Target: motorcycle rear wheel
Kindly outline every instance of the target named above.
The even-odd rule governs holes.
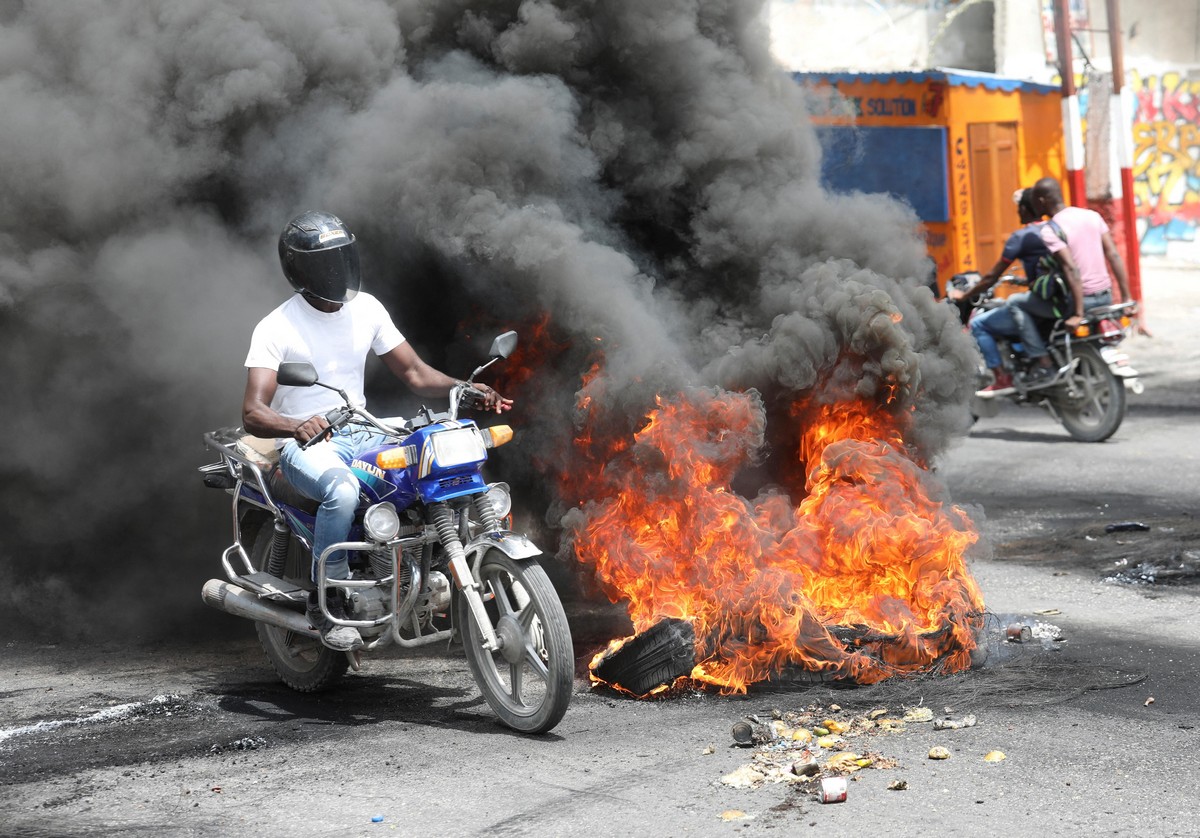
[[[1087,442],[1105,441],[1117,431],[1123,420],[1126,407],[1126,396],[1124,384],[1112,371],[1095,347],[1085,345],[1076,350],[1076,367],[1059,386],[1052,397],[1061,423],[1073,438]],[[1073,387],[1076,392],[1075,397],[1068,394],[1068,387]]]
[[[457,596],[456,622],[461,628],[469,668],[485,699],[504,724],[520,732],[538,734],[549,731],[561,720],[571,699],[574,675],[574,654],[568,623],[560,600],[544,570],[532,560],[514,560],[498,549],[488,549],[481,562],[478,579],[493,629],[502,641],[502,648],[493,652],[483,647],[483,636],[464,595]]]
[[[314,692],[327,688],[341,679],[350,664],[347,654],[326,647],[319,640],[292,632],[266,623],[256,622],[255,626],[260,643],[277,675],[286,685],[299,692]],[[309,579],[310,553],[290,534],[284,576],[288,580],[302,585]],[[252,537],[250,559],[256,570],[266,570],[274,529],[272,519],[266,519]]]

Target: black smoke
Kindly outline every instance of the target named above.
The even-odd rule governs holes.
[[[238,422],[245,352],[253,324],[289,293],[274,256],[277,233],[296,212],[315,207],[340,214],[364,243],[367,288],[381,297],[424,358],[459,375],[477,360],[491,332],[547,315],[565,350],[542,368],[512,421],[532,431],[504,463],[528,476],[555,466],[572,434],[572,406],[593,347],[603,346],[605,385],[635,426],[654,391],[695,384],[876,399],[900,391],[912,445],[928,460],[963,426],[972,349],[953,318],[924,287],[928,266],[913,212],[880,197],[830,195],[818,186],[819,152],[800,91],[770,58],[762,2],[540,2],[536,0],[311,0],[305,4],[193,0],[80,0],[68,4],[7,1],[0,5],[0,340],[7,426],[0,468],[0,607],[15,627],[63,637],[95,631],[157,638],[196,621],[199,588],[230,536],[225,496],[200,488],[201,432]],[[372,367],[372,399],[387,406],[392,392]]]

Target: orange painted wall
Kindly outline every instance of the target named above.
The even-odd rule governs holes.
[[[829,111],[812,117],[817,124],[856,124],[862,126],[944,126],[947,130],[949,173],[950,221],[924,224],[929,252],[936,264],[939,281],[966,270],[986,270],[992,266],[975,266],[967,126],[974,123],[1017,123],[1018,140],[1018,176],[1021,184],[1030,185],[1043,176],[1064,177],[1065,163],[1060,95],[1034,90],[1007,91],[956,83],[934,76],[923,80],[861,80],[840,76],[835,86],[845,101],[832,103]]]

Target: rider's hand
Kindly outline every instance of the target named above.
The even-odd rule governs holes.
[[[1083,321],[1082,317],[1078,315],[1074,315],[1064,320],[1064,326],[1069,329],[1073,329],[1080,325]]]
[[[963,301],[966,297],[965,292],[956,288],[948,288],[946,294],[947,299],[953,302],[958,302]]]
[[[292,436],[303,445],[314,438],[324,436],[328,433],[329,425],[328,421],[322,416],[314,416],[297,426]]]
[[[512,400],[504,397],[487,385],[478,383],[471,385],[482,394],[482,403],[478,405],[478,409],[485,411],[493,411],[499,414],[512,408]]]

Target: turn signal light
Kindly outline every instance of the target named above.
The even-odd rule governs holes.
[[[407,454],[402,446],[385,450],[379,453],[376,458],[377,465],[382,469],[387,470],[402,469],[408,466]]]
[[[498,447],[510,441],[513,437],[513,429],[508,425],[497,425],[487,428],[486,430],[490,438],[490,447]]]
[[[1074,333],[1075,337],[1083,338],[1090,335],[1090,327],[1086,324],[1081,324],[1075,328]]]
[[[1120,319],[1121,326],[1125,329],[1127,329],[1130,327],[1132,320],[1127,316],[1123,315]]]

